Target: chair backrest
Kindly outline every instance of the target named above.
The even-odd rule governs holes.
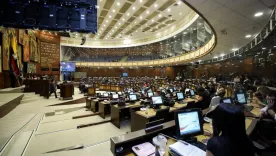
[[[215,106],[219,104],[220,104],[220,98],[221,100],[220,96],[216,96],[212,98],[210,103],[209,107]]]
[[[168,108],[158,110],[156,113],[156,118],[155,116],[156,120],[163,119],[164,119],[164,123],[165,122],[168,120],[169,111],[169,107],[166,107]]]

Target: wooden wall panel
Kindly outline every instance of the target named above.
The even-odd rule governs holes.
[[[151,77],[160,76],[167,76],[171,78],[174,78],[176,74],[174,68],[172,67],[168,67],[166,68],[131,68],[133,69],[127,68],[77,68],[76,72],[87,72],[87,76],[93,76],[100,77],[98,76],[109,77],[117,77],[121,76],[123,72],[129,73],[128,74],[129,77],[142,76],[147,76]]]

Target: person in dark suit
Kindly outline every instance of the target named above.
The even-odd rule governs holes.
[[[203,110],[209,107],[211,99],[210,95],[209,94],[203,87],[199,87],[198,90],[198,97],[197,101],[198,100],[195,104],[196,109],[197,108],[201,108],[199,109]]]
[[[55,98],[59,98],[57,96],[56,89],[56,85],[55,80],[51,79],[53,80],[50,80],[50,85],[49,83],[50,87],[50,92],[48,98],[50,97],[53,92],[55,94]]]

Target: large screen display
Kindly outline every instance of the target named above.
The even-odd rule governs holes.
[[[122,76],[124,77],[128,77],[128,73],[123,73]]]
[[[61,67],[60,71],[67,72],[75,72],[76,70],[76,66],[74,62],[61,62],[61,66],[60,69]]]

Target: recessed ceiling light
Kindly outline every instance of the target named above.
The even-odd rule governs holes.
[[[162,17],[162,15],[160,14],[157,16]]]
[[[109,15],[109,19],[110,18],[113,16]]]
[[[249,38],[253,35],[247,35],[244,37]]]
[[[127,16],[130,16],[129,12],[128,14],[127,12]]]
[[[135,6],[131,9],[135,10],[137,8]]]
[[[182,12],[178,13],[181,15],[182,15]]]
[[[181,3],[181,1],[178,1],[177,4],[180,5]]]
[[[158,4],[154,4],[154,7],[157,8],[158,6]]]
[[[144,0],[140,0],[140,3],[144,2],[142,1]]]
[[[140,20],[141,19],[144,17],[140,16]]]
[[[167,11],[170,12],[171,10],[169,7]]]
[[[256,17],[259,17],[263,15],[263,12],[257,12],[257,14],[256,12],[254,16]]]
[[[117,5],[120,6],[120,2],[117,2]]]
[[[115,9],[111,10],[114,12],[115,12]]]

